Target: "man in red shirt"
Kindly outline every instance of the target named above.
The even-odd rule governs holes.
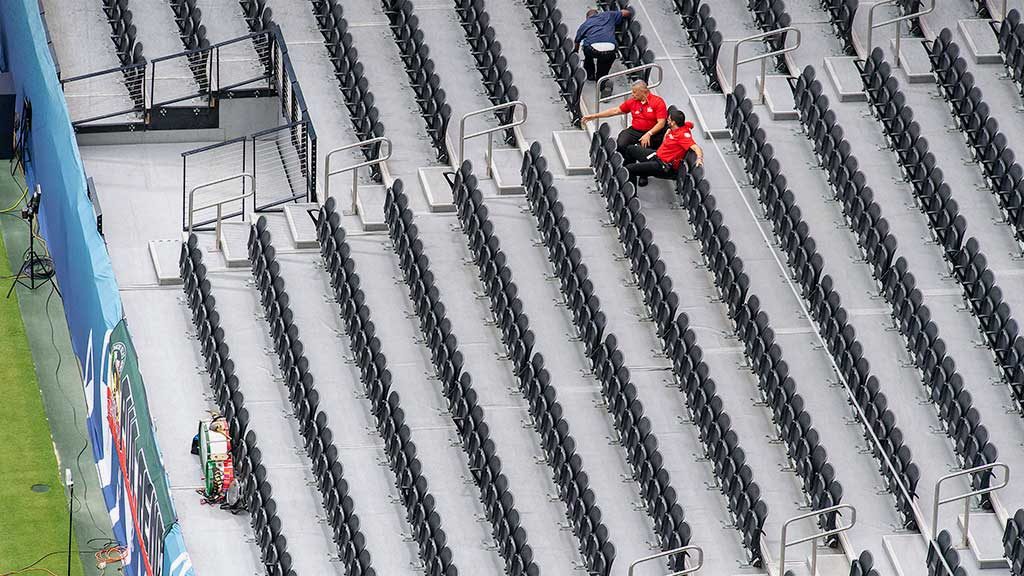
[[[669,115],[668,123],[669,128],[660,147],[656,150],[636,145],[629,146],[624,157],[631,180],[636,178],[640,187],[646,186],[650,176],[662,178],[674,178],[677,174],[682,161],[689,150],[693,149],[697,157],[697,166],[703,163],[703,150],[695,142],[692,136],[693,123],[686,121],[684,112],[674,108]]]
[[[639,144],[644,147],[656,149],[660,146],[665,133],[664,129],[668,113],[664,100],[651,92],[645,81],[635,81],[632,86],[632,97],[624,101],[620,106],[614,107],[592,114],[587,115],[582,118],[583,122],[626,114],[631,114],[631,126],[621,131],[617,138],[617,149],[621,154],[625,154],[625,149],[632,145]]]

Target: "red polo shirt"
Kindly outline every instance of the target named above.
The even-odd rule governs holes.
[[[682,160],[695,142],[692,136],[693,123],[688,121],[682,126],[667,132],[661,145],[657,151],[657,155],[659,159],[666,163],[671,164],[674,169],[678,169]]]
[[[651,92],[647,97],[646,102],[642,102],[634,98],[629,98],[620,105],[620,111],[624,113],[630,113],[632,117],[631,127],[642,132],[646,132],[653,128],[658,121],[667,118],[667,108],[664,100]]]

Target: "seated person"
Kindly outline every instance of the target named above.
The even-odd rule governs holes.
[[[668,118],[669,129],[660,147],[656,150],[636,145],[629,146],[623,158],[631,179],[637,179],[637,185],[641,187],[648,185],[648,177],[673,178],[677,176],[682,161],[689,150],[693,149],[697,157],[696,165],[703,165],[703,150],[694,141],[692,135],[693,123],[686,121],[685,115],[681,110],[673,109]]]
[[[664,129],[668,113],[665,101],[651,92],[646,82],[639,80],[632,84],[632,96],[620,105],[592,114],[587,115],[582,118],[583,122],[626,114],[631,114],[631,125],[620,132],[617,138],[617,149],[619,153],[625,155],[625,151],[629,146],[637,144],[647,148],[657,149],[661,144],[665,133]]]

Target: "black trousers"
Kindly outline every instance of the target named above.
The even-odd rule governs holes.
[[[626,157],[626,150],[631,146],[639,144],[641,138],[646,132],[630,127],[628,127],[620,132],[617,138],[617,149],[620,154]],[[665,130],[663,129],[651,137],[650,148],[656,149],[659,148],[664,138]]]
[[[616,58],[616,53],[614,50],[604,52],[595,50],[589,46],[582,46],[584,57],[584,67],[589,81],[596,81],[600,78],[608,74]]]
[[[654,177],[672,179],[677,175],[678,170],[658,158],[655,150],[636,145],[632,145],[626,149],[625,162],[631,180],[641,177]]]

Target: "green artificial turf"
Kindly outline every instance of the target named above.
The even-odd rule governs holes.
[[[46,574],[46,570],[63,576],[67,571],[68,516],[67,497],[58,466],[29,347],[18,304],[16,293],[4,299],[12,281],[2,237],[0,239],[0,362],[0,515],[0,575],[15,572],[37,562],[27,574]],[[77,544],[73,544],[71,574],[82,575],[82,568],[77,551]],[[32,491],[33,485],[45,485],[50,489],[45,492]]]

